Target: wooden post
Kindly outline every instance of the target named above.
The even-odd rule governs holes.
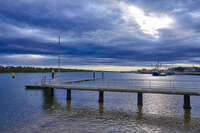
[[[52,78],[53,80],[55,76],[54,71],[53,69],[52,71]]]
[[[104,72],[102,72],[102,79],[104,79]]]
[[[50,88],[50,95],[53,96],[54,96],[54,88]]]
[[[142,106],[143,104],[143,95],[140,91],[138,94],[137,101],[138,99],[137,103],[138,101],[137,105],[139,106]]]
[[[67,100],[71,100],[71,89],[67,89]]]
[[[95,79],[95,70],[93,73],[93,79]]]
[[[190,95],[184,95],[184,104],[183,108],[186,109],[191,109],[190,100]]]
[[[103,103],[104,101],[104,91],[99,91],[99,103]]]

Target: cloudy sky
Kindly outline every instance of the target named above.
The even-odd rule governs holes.
[[[58,61],[58,53],[61,53],[61,63],[63,67],[78,67],[94,69],[94,68],[107,69],[126,69],[138,66],[150,66],[158,60],[164,64],[198,64],[200,61],[200,9],[199,7],[200,3],[196,0],[107,0],[19,0],[15,1],[11,0],[1,0],[0,17],[0,65],[23,65],[46,66],[56,66]],[[59,50],[58,39],[59,34],[61,37],[61,50]]]

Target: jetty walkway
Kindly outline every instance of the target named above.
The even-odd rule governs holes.
[[[104,77],[100,78],[96,78],[94,77],[90,79],[84,79],[71,81],[59,82],[52,82],[46,83],[39,85],[28,85],[27,84],[26,89],[49,89],[52,97],[54,94],[54,89],[65,89],[66,91],[66,98],[67,100],[71,100],[71,90],[92,91],[98,91],[99,93],[99,102],[102,103],[104,102],[104,92],[120,92],[133,93],[137,93],[137,105],[142,106],[143,104],[143,93],[160,94],[179,95],[183,95],[184,104],[183,107],[185,109],[191,109],[190,98],[190,96],[200,96],[200,90],[198,87],[196,88],[187,87],[185,83],[189,83],[193,85],[196,83],[200,84],[200,82],[196,81],[186,81],[176,80],[178,81],[172,80],[174,81],[168,80],[159,80],[129,79],[123,79],[128,82],[125,82],[123,85],[123,80],[118,79],[104,79]],[[164,83],[164,85],[161,84]]]

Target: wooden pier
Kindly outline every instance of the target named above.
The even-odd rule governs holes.
[[[27,89],[50,89],[51,91],[51,96],[55,95],[54,94],[54,88],[59,89],[66,89],[67,96],[66,100],[71,100],[71,90],[93,91],[98,91],[99,93],[99,102],[102,103],[104,102],[104,92],[120,92],[133,93],[137,93],[137,105],[142,106],[143,104],[143,93],[162,94],[177,95],[181,95],[185,96],[183,98],[184,103],[183,108],[186,109],[191,109],[190,98],[190,96],[200,96],[200,90],[198,89],[184,89],[184,90],[180,88],[179,89],[171,88],[131,88],[110,86],[104,87],[106,86],[85,85],[77,84],[76,83],[82,82],[96,80],[100,78],[95,78],[90,79],[86,79],[74,81],[72,81],[54,84],[50,83],[42,85],[36,85],[38,86],[32,85],[26,86]]]

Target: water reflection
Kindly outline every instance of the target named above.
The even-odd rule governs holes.
[[[56,98],[56,96],[51,96],[50,93],[51,95],[51,90],[49,89],[46,89],[42,90],[42,95],[43,101],[42,108],[47,111],[50,112],[48,111],[59,110],[63,110],[64,108],[61,103],[58,102]],[[185,109],[184,112],[184,122],[185,128],[188,128],[190,126],[191,116],[191,110],[189,109]],[[138,122],[142,120],[143,118],[143,106],[137,106],[137,112],[135,112],[135,116],[136,116],[135,118]],[[103,116],[104,114],[104,104],[102,103],[96,103],[99,104],[98,109],[99,115]],[[71,100],[66,100],[66,111],[72,111]],[[146,107],[144,108],[148,109],[148,106],[149,105],[145,105]],[[77,109],[77,108],[78,107],[74,107],[73,111]],[[154,108],[154,110],[156,110],[159,108]],[[162,99],[163,98],[158,98],[160,99]],[[81,110],[81,108],[78,108],[79,109]],[[157,100],[158,97],[156,97]],[[163,100],[158,100],[161,101]],[[89,112],[89,109],[88,110]]]
[[[99,103],[99,114],[102,115],[103,115],[104,110],[103,103]]]
[[[143,115],[143,110],[141,105],[138,105],[138,109],[136,113],[137,115],[136,116],[136,120],[138,120],[138,121],[142,119]]]
[[[51,111],[57,108],[61,108],[61,106],[57,101],[56,97],[55,96],[51,96],[51,89],[44,89],[42,90],[42,94],[43,102],[42,107],[44,110],[45,112],[45,110],[50,111],[51,109]]]
[[[85,118],[91,120],[91,124],[89,121],[84,121],[88,126],[89,129],[89,125],[96,125],[97,131],[103,130],[99,127],[108,127],[112,125],[113,124],[119,125],[119,126],[124,123],[125,128],[131,131],[136,129],[131,128],[137,125],[140,131],[144,129],[152,130],[152,128],[159,131],[161,129],[167,129],[167,131],[179,130],[180,131],[189,131],[193,130],[194,125],[191,124],[191,110],[184,110],[184,116],[164,116],[156,114],[152,114],[144,113],[144,109],[145,110],[143,106],[137,106],[137,110],[135,113],[133,112],[118,110],[119,109],[114,110],[110,109],[106,106],[105,108],[103,103],[99,103],[98,107],[90,107],[78,106],[74,105],[74,107],[72,107],[71,100],[66,100],[66,105],[63,106],[62,104],[58,103],[56,97],[49,96],[49,90],[44,90],[43,92],[42,90],[43,96],[43,109],[47,111],[47,114],[49,114],[49,110],[53,110],[51,109],[57,110],[53,112],[50,113],[55,113],[55,115],[47,115],[48,117],[52,117],[51,120],[59,121],[59,123],[66,123],[66,120],[67,121],[69,125],[71,121],[71,125],[76,124],[80,124],[80,120],[85,120]],[[47,122],[45,123],[48,123],[49,118],[47,118]],[[59,128],[59,125],[55,125],[58,126]],[[114,129],[110,130],[113,131]],[[198,123],[200,122],[195,122]]]
[[[190,128],[191,116],[191,109],[184,109],[184,125],[185,129],[189,129]]]
[[[24,91],[24,85],[40,83],[40,80],[43,74],[19,74],[15,80],[10,80],[10,76],[4,73],[1,77],[1,87],[0,92],[1,96],[1,100],[0,104],[3,105],[1,109],[0,123],[0,132],[4,132],[11,128],[10,132],[19,132],[23,133],[30,132],[47,132],[51,133],[60,132],[58,133],[67,132],[181,132],[200,132],[200,112],[199,97],[192,97],[191,102],[193,106],[192,110],[186,110],[183,112],[183,96],[159,95],[144,94],[144,106],[136,108],[137,101],[133,101],[137,96],[130,94],[118,94],[110,93],[106,96],[107,100],[104,104],[98,104],[97,99],[97,95],[90,95],[94,93],[81,93],[77,91],[73,93],[73,101],[66,101],[66,95],[60,90],[56,91],[55,96],[50,98],[48,90],[44,90],[39,93],[33,93],[34,89],[28,92]],[[155,78],[150,75],[117,73],[106,73],[106,78],[113,78],[117,77],[121,79],[130,79],[131,77],[135,79],[139,78],[146,79],[150,79]],[[61,77],[64,80],[70,80],[79,78],[81,79],[91,77],[91,75],[87,73],[63,73]],[[159,77],[163,79],[167,78],[179,80],[195,80],[200,77],[194,76],[177,76]],[[15,125],[17,130],[11,129]],[[197,85],[193,85],[195,88]],[[6,130],[2,130],[3,127]]]
[[[67,111],[71,111],[71,100],[67,100],[66,103],[66,109]]]

